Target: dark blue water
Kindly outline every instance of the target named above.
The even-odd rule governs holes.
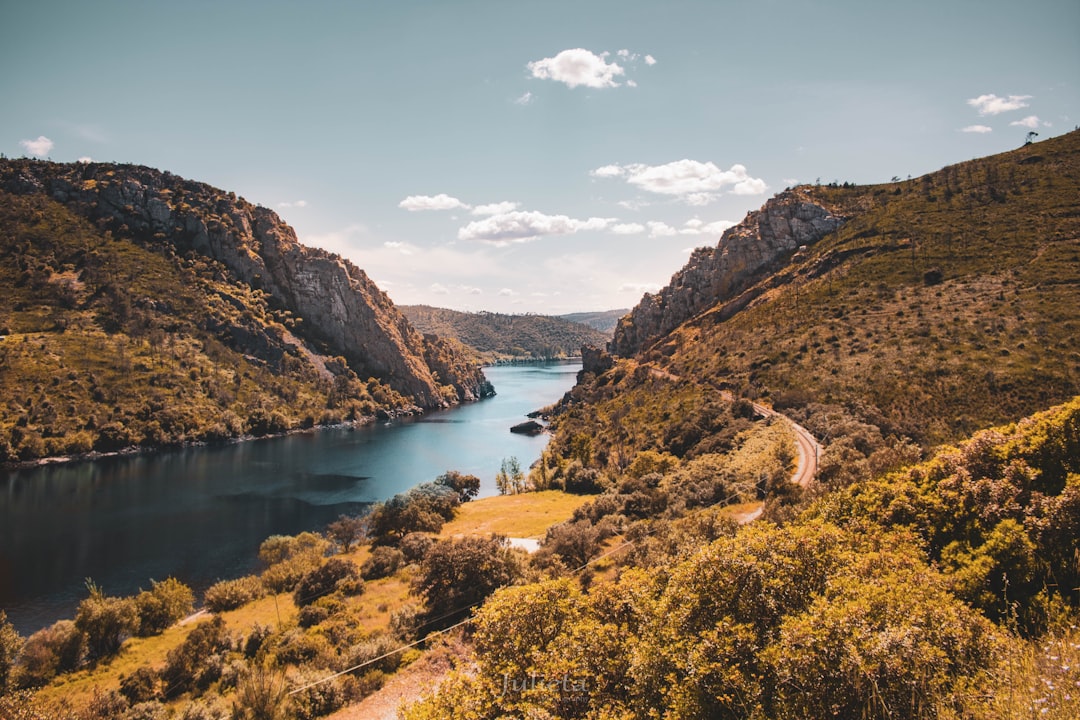
[[[497,494],[494,479],[503,459],[514,455],[525,468],[538,458],[548,438],[510,434],[509,427],[524,420],[525,414],[555,402],[573,385],[579,363],[498,366],[484,370],[499,394],[492,398],[415,419],[356,429],[335,429],[265,440],[0,473],[0,606],[24,636],[72,613],[85,594],[85,578],[91,578],[109,594],[130,594],[172,575],[200,591],[219,579],[242,575],[255,569],[258,545],[268,536],[320,529],[343,513],[353,513],[452,469],[481,477],[481,496]]]

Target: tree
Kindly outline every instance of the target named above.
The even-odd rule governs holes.
[[[366,523],[363,517],[341,515],[338,519],[327,526],[326,532],[330,539],[336,543],[343,553],[347,553],[354,544],[363,538],[366,532]]]
[[[35,633],[28,638],[22,648],[18,660],[18,684],[23,687],[32,687],[46,684],[57,675],[76,669],[85,657],[85,639],[71,620],[61,620]]]
[[[0,609],[0,695],[5,694],[9,688],[12,669],[24,643],[23,639],[8,620],[5,612]]]
[[[130,598],[109,597],[94,583],[88,579],[87,586],[91,595],[80,603],[76,613],[75,626],[86,638],[87,648],[91,659],[96,660],[108,657],[118,652],[123,642],[138,630],[139,616],[134,599]]]
[[[199,623],[191,632],[181,645],[170,650],[166,657],[166,665],[161,674],[165,696],[170,699],[195,688],[205,688],[220,677],[224,655],[230,649],[231,639],[225,629],[224,619],[216,615],[213,619]]]
[[[451,470],[436,478],[435,484],[439,485],[443,485],[452,489],[458,493],[460,502],[464,503],[476,497],[480,488],[480,480],[476,475],[464,474]]]
[[[367,518],[369,532],[375,544],[396,544],[406,535],[413,532],[437,532],[445,522],[453,518],[460,503],[459,492],[448,485],[437,483],[422,483],[405,493],[398,494],[386,501],[374,506]]]
[[[427,601],[429,615],[448,624],[468,613],[471,607],[484,599],[499,587],[513,582],[520,574],[519,564],[505,537],[493,536],[489,538],[469,537],[438,542],[425,555],[414,587]]]
[[[304,575],[297,584],[293,595],[296,605],[302,607],[313,603],[320,598],[341,589],[348,594],[357,594],[364,587],[358,569],[352,561],[334,557]]]
[[[521,469],[519,461],[516,457],[513,456],[503,459],[500,470],[496,476],[496,484],[499,490],[500,494],[517,494],[526,491],[526,486],[525,477]]]
[[[155,635],[162,632],[174,623],[190,614],[194,605],[194,595],[191,588],[174,578],[168,578],[163,582],[152,581],[151,590],[141,592],[134,598],[139,617],[139,634],[143,636]]]

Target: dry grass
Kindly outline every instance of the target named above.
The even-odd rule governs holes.
[[[510,537],[531,538],[542,537],[550,526],[569,520],[576,509],[590,500],[589,496],[575,495],[553,490],[510,495],[490,497],[472,501],[461,505],[457,518],[443,526],[440,536],[445,537],[498,534]]]

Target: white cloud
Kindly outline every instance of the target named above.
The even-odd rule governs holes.
[[[980,133],[978,134],[988,133],[992,132],[992,128],[984,125],[971,125],[961,129],[961,132],[968,133]]]
[[[478,205],[472,209],[471,214],[476,215],[493,215],[507,213],[516,210],[520,204],[516,202],[505,201],[490,204]]]
[[[651,55],[647,54],[644,59],[647,65],[652,66],[656,64],[657,60]]]
[[[743,165],[735,164],[728,170],[723,170],[711,162],[702,163],[694,160],[684,159],[662,165],[652,166],[641,164],[632,164],[623,166],[609,165],[593,170],[591,174],[596,177],[614,177],[625,176],[628,183],[644,190],[659,194],[680,196],[690,205],[705,205],[715,200],[718,192],[730,188],[731,194],[742,195],[763,194],[768,187],[764,180],[751,177]]]
[[[627,49],[621,49],[617,51],[617,55],[622,58],[627,59],[631,58],[631,52]]]
[[[533,101],[534,97],[531,91],[527,91],[522,95],[514,100],[515,104],[524,106],[529,104]]]
[[[361,240],[368,232],[368,228],[361,224],[352,224],[343,229],[323,234],[311,235],[306,235],[300,239],[301,243],[307,246],[321,248],[325,250],[351,259],[356,252]]]
[[[617,165],[606,165],[591,171],[590,170],[590,175],[600,178],[617,177],[625,174],[625,169]]]
[[[82,156],[77,159],[77,163],[84,164],[88,164],[93,162],[92,157],[88,156]]]
[[[623,283],[619,288],[619,292],[632,292],[638,294],[651,293],[655,294],[661,289],[661,285],[654,283]]]
[[[980,116],[995,115],[1029,106],[1026,100],[1031,99],[1031,95],[1010,95],[1003,98],[993,94],[985,94],[976,98],[968,99],[967,103],[978,111]]]
[[[460,208],[468,210],[470,206],[464,203],[458,199],[441,193],[435,196],[427,196],[421,195],[409,196],[398,204],[398,206],[411,212],[433,210],[447,210]]]
[[[399,241],[384,241],[383,246],[388,249],[396,250],[403,255],[412,255],[416,249],[415,247],[407,243]]]
[[[291,208],[295,207],[300,208],[304,208],[308,206],[308,202],[305,200],[299,200],[295,201],[287,201],[278,203],[278,207],[285,208]]]
[[[497,295],[501,297],[512,297],[518,295],[518,293],[512,289],[503,287],[498,291]]]
[[[30,155],[36,157],[46,157],[54,147],[54,142],[41,134],[36,140],[21,140],[20,144],[26,151]]]
[[[447,287],[439,283],[432,283],[429,287],[429,291],[434,294],[441,295],[448,295],[450,291]]]
[[[524,242],[548,235],[568,235],[584,230],[603,230],[616,220],[609,218],[590,218],[586,220],[575,219],[564,215],[549,215],[533,211],[514,211],[495,215],[470,223],[458,231],[458,240],[477,240],[503,245],[513,242]]]
[[[793,187],[798,185],[798,178],[783,178],[782,181],[786,186]]]
[[[649,221],[647,225],[650,233],[650,237],[660,237],[673,236],[678,234],[678,230],[674,227],[670,226],[663,222],[655,221]]]
[[[1010,126],[1018,126],[1033,129],[1038,127],[1040,123],[1038,116],[1034,115],[1030,115],[1020,120],[1014,121],[1010,123]]]
[[[637,82],[631,79],[630,79],[626,81],[627,88],[628,87],[634,88],[638,87],[638,86]]]
[[[615,225],[611,228],[611,232],[618,235],[631,235],[643,233],[646,229],[646,227],[639,223],[624,223]]]
[[[581,48],[562,50],[553,57],[530,62],[526,65],[534,78],[549,79],[564,83],[571,88],[582,86],[593,88],[619,87],[619,83],[615,81],[615,77],[624,75],[624,69],[616,63],[607,63],[603,57]]]
[[[706,223],[698,218],[692,218],[684,223],[684,226],[678,232],[682,235],[719,235],[724,231],[737,223],[725,220],[715,221],[710,223]]]

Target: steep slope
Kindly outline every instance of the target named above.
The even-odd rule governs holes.
[[[28,161],[8,161],[0,165],[0,187],[15,194],[44,193],[117,234],[145,242],[156,240],[172,244],[178,252],[192,251],[222,263],[236,279],[268,294],[274,304],[303,319],[305,336],[324,345],[331,354],[342,354],[359,375],[385,378],[394,389],[413,398],[423,407],[437,407],[451,398],[423,361],[425,340],[362,271],[340,256],[298,244],[294,231],[269,209],[254,206],[230,193],[149,168],[91,163],[70,165]],[[474,372],[467,377],[446,379],[457,399],[472,399],[482,392],[482,379]]]
[[[685,267],[676,273],[666,287],[656,294],[646,294],[640,303],[618,322],[611,348],[616,355],[631,357],[706,308],[731,299],[781,267],[799,249],[815,242],[842,225],[845,219],[836,210],[814,198],[806,188],[795,188],[770,199],[760,210],[752,212],[739,224],[725,231],[716,247],[696,249]]]
[[[0,160],[0,208],[4,212],[1,291],[8,301],[0,311],[0,330],[6,330],[4,382],[52,391],[65,382],[80,384],[77,370],[63,371],[84,348],[93,358],[83,358],[107,375],[73,389],[65,407],[34,416],[38,434],[45,439],[86,431],[78,442],[30,443],[14,438],[14,453],[23,459],[93,447],[99,449],[130,443],[148,445],[270,431],[407,406],[436,407],[484,396],[492,391],[481,372],[447,344],[419,333],[362,271],[338,256],[298,244],[293,231],[272,212],[214,188],[144,167],[95,164],[76,165]],[[107,398],[130,381],[137,387],[140,367],[151,368],[140,381],[160,387],[152,367],[172,375],[170,412],[190,412],[187,420],[158,438],[132,416],[161,414],[152,407],[121,408],[115,422],[125,430],[115,441],[102,439],[99,424],[115,410]],[[247,371],[256,367],[273,377],[256,381],[263,390],[299,382],[279,392],[219,393],[216,411],[176,399],[204,394],[198,375],[203,369],[241,387]],[[29,427],[29,398],[20,398],[1,420],[5,428]],[[225,407],[242,420],[215,428]],[[280,415],[273,424],[248,417],[255,412]],[[189,346],[191,358],[178,360],[179,346]]]
[[[911,438],[925,448],[962,437],[980,428],[1009,422],[1080,393],[1080,133],[1075,132],[1006,153],[955,165],[913,180],[874,186],[801,187],[781,195],[724,236],[717,248],[699,252],[658,296],[648,296],[621,323],[610,349],[627,360],[594,358],[559,419],[553,451],[568,453],[572,437],[590,436],[596,456],[632,457],[641,443],[662,451],[686,446],[677,440],[686,428],[698,443],[716,431],[704,409],[709,403],[684,389],[663,395],[657,385],[726,389],[795,414],[818,436],[837,443],[853,427],[861,439],[825,452],[826,463],[853,466],[900,438]],[[778,233],[761,219],[775,215],[778,203],[785,219],[800,217],[785,208],[815,206],[819,217],[845,220],[823,234]],[[642,419],[648,407],[651,427],[622,428],[619,418],[628,406]]]
[[[515,315],[487,312],[470,313],[419,305],[400,308],[414,326],[423,332],[456,339],[472,349],[481,357],[489,361],[507,358],[551,359],[578,355],[582,346],[604,344],[610,336],[585,325],[554,317],[534,314]]]

